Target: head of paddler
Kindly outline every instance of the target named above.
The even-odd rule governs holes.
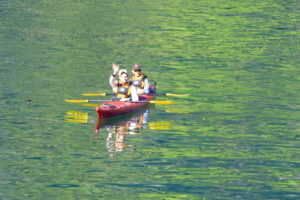
[[[120,83],[123,83],[121,84],[126,83],[128,82],[128,75],[126,70],[125,69],[121,69],[123,70],[120,70],[118,74]]]
[[[141,74],[141,69],[142,71],[141,67],[142,68],[140,64],[136,64],[132,65],[132,74],[133,72],[134,76],[139,77]]]

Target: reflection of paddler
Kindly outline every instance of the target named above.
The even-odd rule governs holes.
[[[117,125],[110,126],[107,130],[108,130],[108,135],[106,144],[108,152],[111,152],[110,156],[114,156],[114,154],[112,153],[120,152],[125,150],[125,147],[134,147],[134,145],[124,145],[126,134],[134,135],[136,134],[140,134],[139,130],[140,130],[145,122],[144,118],[145,114],[145,113],[137,117],[132,118],[130,121],[127,121],[117,126]],[[147,116],[148,112],[146,115]]]
[[[141,133],[137,130],[143,129],[141,128],[145,128],[147,127],[148,111],[147,109],[144,113],[139,116],[134,118],[128,122],[129,135],[130,134],[139,134]]]
[[[121,127],[113,126],[108,128],[108,135],[106,144],[108,152],[112,152],[111,153],[124,151],[124,147],[126,146],[124,143],[125,139],[125,136],[127,132],[126,127]]]
[[[126,131],[127,133],[126,127],[119,127],[116,133],[115,148],[116,152],[124,151],[124,148],[125,144],[124,146],[125,137]]]
[[[106,142],[107,151],[110,152],[110,156],[114,156],[114,153],[124,151],[126,147],[130,147],[130,150],[135,150],[134,147],[136,146],[132,145],[126,145],[124,144],[126,135],[127,134],[133,135],[140,134],[139,130],[143,128],[147,127],[148,110],[145,111],[145,112],[136,117],[134,117],[129,120],[125,121],[120,124],[116,125],[112,125],[108,127],[107,128],[108,133],[107,137]],[[101,118],[97,123],[101,124]],[[96,138],[96,139],[100,138],[100,136],[94,138]]]

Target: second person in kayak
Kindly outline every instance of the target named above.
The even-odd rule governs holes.
[[[132,86],[132,82],[128,79],[128,74],[126,70],[124,69],[123,69],[119,71],[119,65],[117,64],[113,64],[112,66],[113,70],[113,74],[110,77],[109,81],[111,86],[113,90],[114,96],[117,100],[124,101],[138,101],[138,97],[137,90],[135,86]],[[118,72],[118,79],[116,79],[116,76]]]
[[[131,76],[130,81],[133,83],[131,84],[137,88],[137,93],[140,94],[149,94],[149,89],[150,85],[146,75],[142,73],[142,66],[139,64],[135,64],[132,66],[132,70],[133,76]]]

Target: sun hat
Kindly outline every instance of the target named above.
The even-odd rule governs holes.
[[[119,71],[118,74],[120,77],[122,74],[123,73],[129,74],[127,72],[127,70],[123,69]]]

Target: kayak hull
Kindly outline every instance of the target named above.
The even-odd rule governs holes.
[[[96,132],[99,128],[100,124],[103,119],[114,117],[121,115],[132,113],[139,111],[149,106],[150,102],[133,102],[113,101],[106,101],[103,103],[98,107],[96,107],[96,111],[98,115],[98,121],[96,125]],[[152,86],[150,89],[151,89],[152,93],[148,94],[139,95],[139,101],[150,101],[154,99],[155,97],[155,87]]]
[[[103,118],[108,118],[124,114],[126,114],[137,111],[149,105],[149,103],[147,102],[132,102],[112,101],[106,101],[98,107],[96,109],[97,114],[98,112],[98,117]],[[145,101],[150,101],[154,99],[154,95],[147,95],[146,99],[140,96],[140,100]]]

